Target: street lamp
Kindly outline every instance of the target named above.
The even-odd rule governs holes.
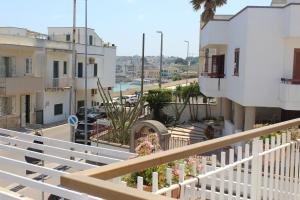
[[[160,57],[160,67],[159,82],[159,87],[161,90],[162,78],[162,67],[163,53],[163,32],[161,31],[157,31],[157,34],[158,32],[161,36],[161,42]]]
[[[188,63],[187,64],[187,72],[186,85],[188,84],[188,80],[189,70],[190,62],[188,61],[189,55],[189,48],[190,44],[189,41],[184,41],[187,45],[187,58],[186,59]]]
[[[87,122],[87,67],[88,63],[87,54],[87,44],[88,40],[87,31],[87,0],[85,0],[85,115],[84,119],[85,123],[84,130],[85,136],[84,141],[86,146],[87,144],[88,135]]]

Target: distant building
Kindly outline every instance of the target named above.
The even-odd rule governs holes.
[[[72,63],[72,28],[68,27],[50,27],[47,35],[20,28],[8,27],[1,27],[0,32],[0,89],[1,94],[0,101],[0,127],[16,127],[25,126],[29,124],[41,123],[46,124],[64,120],[69,116],[71,107],[70,102],[71,95],[70,92],[72,87],[75,88],[75,96],[76,108],[80,107],[84,105],[84,47],[85,41],[84,28],[77,28],[76,33],[76,69],[73,70]],[[89,107],[100,103],[100,98],[97,94],[97,87],[96,82],[99,77],[104,87],[108,89],[115,84],[116,47],[103,42],[93,29],[88,29],[88,55],[89,61],[87,70],[88,76],[88,101],[87,103]],[[72,85],[72,75],[74,72],[75,76],[74,85]]]

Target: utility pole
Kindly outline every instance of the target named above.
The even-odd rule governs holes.
[[[160,66],[159,81],[159,89],[161,89],[162,81],[162,73],[163,57],[163,32],[161,31],[157,31],[157,34],[158,32],[161,36],[161,41],[160,56]]]
[[[188,80],[189,72],[190,62],[188,61],[189,55],[189,43],[190,45],[189,41],[184,41],[187,45],[187,55],[186,59],[187,61],[187,72],[186,85],[188,84]]]
[[[76,39],[75,41],[76,33],[76,0],[73,0],[73,22],[72,41],[72,67],[71,69],[72,75],[70,95],[70,113],[71,115],[75,114],[76,109],[75,95],[75,81],[76,63],[76,51],[75,47]],[[73,126],[71,126],[70,130],[70,134],[71,142],[75,142],[75,127]]]
[[[85,132],[85,145],[87,145],[88,136],[87,121],[87,68],[88,64],[87,53],[87,45],[88,41],[87,30],[87,0],[85,0],[85,116],[84,118],[85,124],[84,128]]]
[[[141,97],[143,96],[144,90],[144,64],[145,54],[144,56],[145,50],[144,52],[145,48],[145,33],[143,33],[142,44],[142,62],[141,77]]]

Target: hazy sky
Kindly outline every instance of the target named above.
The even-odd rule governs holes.
[[[199,38],[199,26],[200,12],[194,12],[188,0],[88,0],[88,23],[89,27],[94,28],[104,41],[114,43],[118,46],[117,55],[132,55],[141,54],[141,43],[142,33],[146,32],[146,55],[159,55],[160,43],[160,36],[155,31],[162,30],[165,36],[164,55],[186,57],[186,45],[183,40],[190,40],[190,53],[195,56],[198,54]],[[47,26],[72,26],[72,4],[73,0],[10,0],[8,1],[1,1],[0,26],[10,26],[25,27],[32,30],[47,33]],[[247,5],[269,5],[272,0],[228,0],[228,4],[217,10],[217,14],[234,14]],[[84,4],[85,0],[78,0],[77,19],[78,26],[84,26]]]

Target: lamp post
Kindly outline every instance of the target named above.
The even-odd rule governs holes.
[[[184,41],[187,45],[187,55],[186,59],[187,61],[187,72],[186,85],[188,84],[188,78],[189,72],[190,62],[188,61],[189,55],[189,45],[190,45],[189,41]]]
[[[87,127],[87,67],[88,63],[87,54],[87,44],[88,40],[87,31],[87,0],[85,0],[85,116],[84,118],[85,124],[84,128],[85,132],[84,130],[85,135],[84,142],[85,140],[85,145],[87,145],[88,130]]]
[[[142,40],[142,62],[141,77],[141,97],[143,96],[144,90],[144,62],[145,56],[144,58],[145,48],[145,33],[143,33]]]
[[[161,31],[157,31],[157,34],[158,32],[161,36],[161,42],[160,57],[160,66],[159,81],[159,87],[161,90],[162,78],[162,66],[163,62],[162,64],[163,60],[163,32]]]

